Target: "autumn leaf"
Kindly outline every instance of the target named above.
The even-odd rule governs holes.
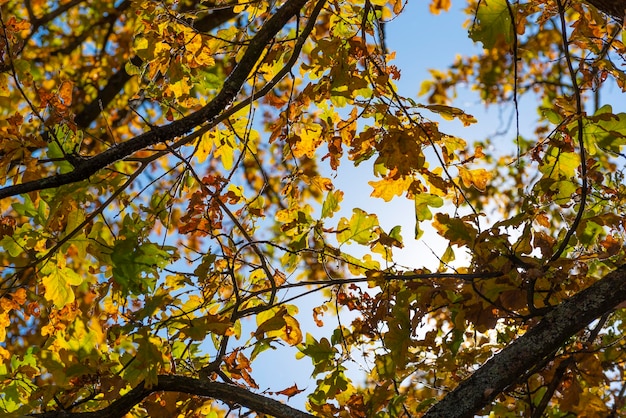
[[[68,107],[72,105],[73,83],[67,80],[62,82],[58,90],[58,96],[62,104]]]
[[[478,3],[478,8],[476,14],[476,18],[470,31],[470,37],[475,42],[482,42],[485,49],[489,49],[494,47],[496,43],[501,41],[505,42],[507,46],[512,44],[513,36],[515,36],[509,6],[506,0],[486,0]]]
[[[288,399],[304,391],[304,389],[298,389],[297,385],[295,383],[294,385],[280,391],[276,392],[276,394],[287,396]]]
[[[440,115],[447,120],[460,119],[464,126],[468,126],[472,124],[477,122],[476,118],[466,113],[461,109],[454,107],[442,105],[420,105],[420,106]]]
[[[346,243],[350,241],[353,241],[360,244],[366,244],[372,241],[376,234],[376,229],[378,226],[378,220],[376,215],[368,214],[360,209],[354,209],[351,219],[343,218],[339,221],[337,228],[338,232],[337,237],[340,243]]]
[[[267,335],[269,337],[278,337],[291,345],[298,345],[302,340],[302,334],[299,323],[294,317],[287,313],[287,309],[280,309],[274,314],[270,313],[270,315],[260,315],[257,320],[257,322],[262,321],[255,332],[255,336],[260,339],[263,335]],[[264,321],[263,319],[267,317]]]
[[[340,203],[343,199],[344,193],[340,190],[335,190],[329,192],[323,203],[322,207],[321,218],[327,218],[332,217],[332,215],[338,211],[340,207]]]
[[[78,286],[84,281],[76,272],[71,269],[67,268],[65,262],[61,260],[57,263],[47,263],[40,273],[43,275],[42,282],[45,288],[45,298],[53,303],[59,309],[70,303],[74,302],[75,298],[75,294],[72,286]]]
[[[149,1],[86,2],[3,1],[0,43],[0,314],[0,408],[5,416],[102,415],[118,404],[131,415],[219,418],[239,408],[242,414],[265,416],[396,417],[623,415],[618,378],[626,362],[625,323],[626,114],[620,113],[626,84],[626,48],[618,35],[625,13],[616,2],[576,2],[483,0],[454,4],[449,0],[429,0],[429,13],[416,13],[414,2],[285,0],[281,2]],[[421,40],[451,61],[435,64],[430,54],[419,54],[426,73],[405,64]],[[305,395],[307,412],[280,401]],[[304,376],[294,361],[311,362],[312,377]],[[415,239],[400,234],[415,221]],[[464,48],[466,34],[482,48]],[[417,98],[406,82],[420,85]]]
[[[450,8],[451,4],[450,0],[431,0],[429,7],[430,12],[434,14],[438,14],[441,10],[448,11]]]
[[[435,215],[433,226],[437,229],[438,233],[448,240],[452,244],[456,245],[460,247],[467,246],[471,247],[477,236],[477,230],[469,223],[460,219],[450,217],[449,215],[439,213]]]
[[[481,191],[485,191],[487,185],[491,179],[492,175],[485,169],[476,169],[470,170],[463,167],[458,167],[459,174],[463,183],[464,187],[472,187],[472,186]]]
[[[396,196],[401,195],[407,191],[409,187],[413,182],[412,178],[406,177],[398,179],[385,178],[378,181],[369,181],[368,184],[374,188],[370,196],[380,198],[387,202],[391,201]]]

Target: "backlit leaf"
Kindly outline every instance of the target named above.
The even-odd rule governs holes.
[[[513,43],[514,30],[507,0],[483,0],[478,3],[478,9],[476,13],[476,19],[470,31],[470,37],[475,42],[481,42],[484,48],[489,49],[494,47],[496,43],[502,41],[509,45]]]
[[[477,169],[469,170],[462,167],[458,167],[459,174],[465,187],[472,187],[472,186],[481,191],[485,191],[485,189],[492,176],[486,169]]]
[[[448,240],[452,244],[456,245],[460,247],[467,246],[471,246],[476,238],[477,234],[477,230],[472,225],[467,222],[457,218],[453,218],[446,214],[439,213],[435,215],[433,226],[437,229],[438,233]]]
[[[72,286],[77,286],[81,284],[83,280],[76,272],[66,267],[64,261],[58,264],[56,263],[47,263],[42,270],[43,277],[42,281],[45,288],[45,295],[46,299],[52,302],[59,309],[74,301],[75,295]]]
[[[337,229],[339,231],[337,238],[341,244],[351,241],[361,244],[366,244],[372,241],[376,235],[376,229],[378,226],[378,220],[376,215],[367,213],[360,209],[354,209],[351,219],[342,218],[339,222]]]

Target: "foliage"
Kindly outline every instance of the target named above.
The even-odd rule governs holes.
[[[4,416],[200,416],[219,417],[238,412],[290,417],[321,416],[364,417],[469,416],[480,413],[502,416],[626,416],[624,337],[626,190],[623,180],[626,116],[600,101],[611,84],[625,91],[623,13],[617,2],[468,0],[469,37],[484,48],[479,56],[465,56],[423,82],[420,103],[395,89],[400,73],[384,40],[385,26],[404,9],[401,0],[290,0],[275,2],[169,1],[0,1],[0,266],[0,408]],[[398,265],[393,255],[405,242],[399,227],[385,230],[378,215],[350,205],[334,183],[342,168],[362,164],[373,166],[372,196],[384,200],[409,199],[415,207],[415,238],[425,240],[427,224],[447,243],[438,268]],[[453,103],[456,85],[469,84],[487,105],[516,104],[523,96],[536,101],[539,114],[532,136],[520,135],[520,118],[506,136],[516,149],[511,156],[496,150],[488,137],[477,143],[446,133],[446,120],[457,120],[467,127],[477,120]],[[314,365],[311,386],[259,388],[254,368],[271,348]],[[324,336],[302,325],[311,312],[302,301],[310,293],[319,297],[311,315],[317,326],[335,322],[335,329]],[[367,372],[364,385],[349,379],[351,358],[359,357]],[[283,403],[304,390],[308,397],[306,413]],[[450,9],[450,1],[432,0],[429,11],[436,14]]]

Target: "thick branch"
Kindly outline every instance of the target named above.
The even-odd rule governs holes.
[[[626,3],[622,0],[586,0],[586,2],[596,7],[597,9],[616,20],[616,21],[623,24],[626,8]]]
[[[170,124],[154,129],[127,141],[112,147],[98,155],[81,161],[73,171],[33,181],[6,187],[0,190],[0,199],[39,190],[58,187],[64,185],[79,182],[87,179],[101,169],[134,153],[145,148],[172,140],[215,118],[230,105],[247,79],[269,43],[288,22],[306,4],[307,0],[289,0],[268,20],[250,42],[241,60],[226,80],[220,92],[208,104],[198,111]]]
[[[229,384],[196,379],[188,377],[172,375],[160,375],[158,379],[158,385],[148,388],[142,383],[107,407],[98,411],[82,412],[52,411],[30,415],[39,418],[119,418],[124,416],[135,406],[153,392],[176,392],[216,399],[221,401],[237,404],[254,411],[281,418],[313,418],[313,415],[293,408],[280,402],[262,395],[256,394],[238,386]]]
[[[425,416],[430,418],[439,417],[453,418],[458,417],[471,417],[493,401],[497,395],[513,384],[530,369],[564,344],[570,338],[594,320],[611,311],[619,304],[626,301],[626,266],[622,266],[591,286],[554,308],[533,328],[488,361],[477,371],[430,409]]]
[[[113,99],[117,96],[124,86],[131,78],[124,66],[109,78],[107,83],[98,93],[97,97],[90,103],[79,113],[75,116],[75,122],[79,128],[86,129],[98,116],[101,112],[101,109],[106,108]],[[212,30],[236,16],[232,8],[225,8],[216,10],[204,17],[193,22],[193,26],[198,30],[205,32]],[[116,8],[116,12],[118,15],[125,11],[132,2],[126,1]],[[141,59],[135,56],[131,59],[131,63],[136,66],[140,66],[143,64]]]

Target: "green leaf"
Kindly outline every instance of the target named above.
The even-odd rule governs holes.
[[[591,155],[595,155],[597,148],[610,151],[618,154],[626,143],[626,113],[613,114],[612,109],[610,105],[606,105],[601,108],[592,116],[584,119],[585,124],[584,129],[584,134],[585,142]],[[575,132],[576,127],[573,123],[569,128]]]
[[[322,207],[321,218],[329,218],[333,216],[340,208],[339,204],[343,199],[343,192],[339,190],[335,190],[328,193],[323,203]]]
[[[340,244],[346,243],[349,241],[353,241],[362,244],[367,244],[377,237],[377,232],[374,230],[379,226],[377,216],[373,214],[368,214],[361,209],[355,208],[353,211],[353,215],[349,221],[345,218],[340,219],[337,229],[341,232],[336,236]]]
[[[28,247],[28,242],[33,234],[32,228],[29,224],[25,223],[16,229],[12,235],[5,235],[0,241],[0,245],[9,255],[13,257],[17,257],[21,254],[25,252]]]
[[[499,41],[504,41],[507,47],[512,44],[514,34],[509,7],[506,0],[481,0],[476,13],[476,19],[469,33],[470,38],[475,42],[482,42],[484,49],[492,49]]]
[[[111,255],[113,277],[114,281],[119,284],[124,295],[132,294],[139,295],[154,290],[156,282],[159,276],[159,269],[167,265],[172,257],[173,249],[169,247],[161,248],[157,245],[149,242],[141,244],[137,242],[137,238],[132,236],[127,236],[127,239],[117,240],[114,245]]]
[[[453,340],[448,343],[452,354],[456,355],[460,347],[464,340],[464,330],[457,329],[455,328],[452,332],[452,339]]]
[[[546,178],[557,180],[570,179],[576,175],[576,171],[580,163],[580,159],[577,153],[569,151],[564,151],[563,149],[551,146],[546,153],[543,161],[539,168]]]
[[[432,220],[432,213],[429,207],[442,207],[444,202],[442,198],[438,196],[432,194],[424,193],[419,194],[415,195],[414,202],[415,200],[415,214],[416,218],[415,237],[417,240],[421,237],[424,231],[419,227],[420,222],[426,220]]]
[[[47,156],[51,159],[56,160],[56,164],[57,164],[61,173],[67,173],[73,171],[73,167],[65,158],[66,154],[61,148],[59,143],[55,141],[48,143]],[[58,132],[59,136],[63,136],[63,132],[59,130],[61,132]],[[70,150],[67,151],[70,152]]]
[[[316,376],[317,374],[334,369],[335,365],[333,360],[338,352],[330,343],[327,338],[323,338],[318,342],[311,334],[307,333],[304,345],[299,345],[300,354],[296,357],[301,358],[305,356],[310,357],[314,365],[314,371],[312,372],[312,376]]]
[[[448,215],[439,213],[435,215],[435,220],[433,221],[433,225],[437,230],[440,235],[449,240],[450,244],[456,245],[460,247],[465,246],[472,247],[473,244],[478,232],[472,225],[458,218],[452,218]]]
[[[455,260],[455,256],[454,249],[453,251],[451,244],[450,246],[449,244],[441,258],[440,257],[441,263],[447,264]]]

